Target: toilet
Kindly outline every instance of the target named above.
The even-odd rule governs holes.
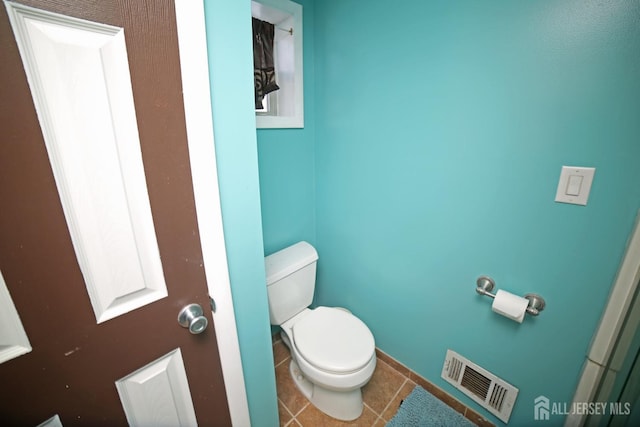
[[[359,417],[363,410],[363,405],[361,388],[370,380],[376,366],[375,343],[372,333],[364,323],[346,309],[321,306],[310,310],[314,294],[318,255],[314,247],[306,242],[300,242],[265,257],[270,323],[282,327],[281,337],[291,354],[290,372],[295,384],[305,397],[321,411],[339,420],[350,421]]]

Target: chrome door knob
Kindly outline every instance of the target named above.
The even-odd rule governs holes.
[[[183,308],[180,312],[178,316],[178,321],[180,325],[184,327],[189,329],[190,333],[195,334],[199,334],[203,332],[206,328],[208,324],[208,320],[203,314],[203,310],[199,304],[189,304]]]

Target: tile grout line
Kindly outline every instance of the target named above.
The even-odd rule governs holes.
[[[383,409],[379,415],[383,420],[383,416],[386,411],[394,400],[399,394],[402,390],[405,384],[409,381],[411,381],[410,378],[399,371],[393,366],[383,360],[378,359],[377,363],[383,363],[392,370],[397,373],[405,379],[398,389],[391,398],[387,404]]]
[[[280,362],[274,366],[274,369],[278,367],[282,364],[286,362],[290,359],[290,356],[288,356]]]
[[[294,415],[294,419],[295,418],[303,412],[311,403],[308,400],[303,407]]]
[[[395,399],[400,393],[409,380],[409,378],[403,375],[405,379],[396,392],[391,398],[389,402],[387,404],[383,409],[380,414],[378,414],[380,418],[384,420],[383,415],[387,410],[393,402]]]
[[[377,417],[380,417],[380,413],[379,415],[372,407],[367,404],[368,403],[363,402],[363,407],[365,407],[372,411]],[[364,414],[364,411],[363,412]]]
[[[278,401],[289,415],[291,415],[291,420],[286,424],[289,424],[295,417],[295,416],[289,409],[282,400],[281,400],[279,396],[277,399]]]

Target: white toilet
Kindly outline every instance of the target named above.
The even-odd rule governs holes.
[[[337,419],[348,421],[358,418],[363,410],[361,387],[369,381],[376,367],[375,344],[372,333],[362,321],[345,309],[325,307],[308,308],[313,299],[318,255],[315,249],[308,242],[300,242],[266,257],[265,261],[271,325],[280,325],[283,331],[281,335],[292,356],[290,370],[293,380],[301,392],[321,411]]]

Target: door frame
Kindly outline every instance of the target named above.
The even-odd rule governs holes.
[[[630,325],[626,322],[633,310],[632,303],[640,282],[640,214],[639,212],[628,241],[626,250],[598,327],[593,336],[572,401],[572,405],[582,402],[592,402],[600,397],[597,393],[607,373],[609,365],[614,358],[623,360],[634,332],[625,329],[637,327],[638,317]],[[564,427],[583,426],[587,420],[587,414],[577,413],[570,413],[565,420]],[[620,341],[624,335],[626,340]]]
[[[175,0],[176,17],[187,136],[194,194],[203,258],[204,268],[210,295],[215,302],[216,309],[213,318],[231,420],[233,425],[250,425],[250,419],[230,284],[223,228],[215,150],[211,102],[204,5],[203,1],[183,0]]]

